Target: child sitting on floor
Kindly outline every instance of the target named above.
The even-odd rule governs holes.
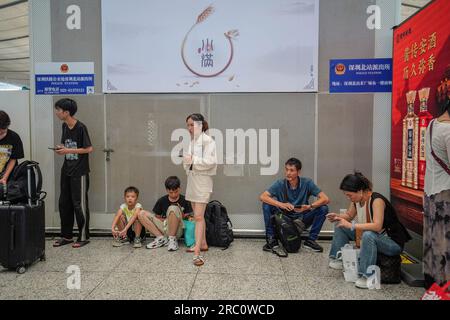
[[[131,186],[126,188],[124,192],[125,203],[122,204],[116,214],[112,224],[112,232],[114,239],[113,247],[120,247],[129,242],[134,242],[133,247],[138,248],[142,247],[142,242],[145,235],[145,230],[139,220],[138,216],[142,209],[142,205],[137,202],[139,194],[139,190],[135,187]]]

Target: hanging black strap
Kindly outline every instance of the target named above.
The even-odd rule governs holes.
[[[289,202],[288,195],[288,182],[285,178],[284,183],[284,194],[285,202],[287,203]]]
[[[193,150],[191,150],[191,163],[189,169],[189,171],[192,171],[193,169]],[[194,146],[191,147],[194,148]]]
[[[287,203],[289,203],[288,192],[288,182],[285,178],[284,182],[283,193],[284,201]],[[289,214],[289,212],[283,209],[279,209],[281,213],[285,214],[283,215]]]
[[[450,175],[450,168],[445,164],[443,160],[438,157],[435,153],[432,146],[432,134],[434,122],[436,120],[432,120],[430,124],[430,145],[431,153],[434,158],[447,173],[448,174]]]

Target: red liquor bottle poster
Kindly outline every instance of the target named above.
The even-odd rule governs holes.
[[[450,10],[450,0],[435,0],[416,14],[394,29],[393,46],[393,80],[392,103],[391,171],[391,199],[403,223],[411,230],[421,235],[423,223],[422,207],[423,189],[423,181],[426,165],[424,155],[424,134],[429,121],[438,115],[437,102],[438,90],[445,78],[445,73],[450,63],[450,20],[447,15]],[[418,119],[418,125],[403,125],[410,119]],[[412,106],[412,92],[418,92]],[[407,177],[413,177],[412,184]]]

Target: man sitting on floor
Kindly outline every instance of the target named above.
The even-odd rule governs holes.
[[[328,207],[329,199],[311,179],[304,177],[300,177],[302,166],[301,161],[295,158],[291,158],[285,164],[285,179],[281,179],[274,182],[268,189],[261,194],[260,199],[263,203],[263,211],[266,230],[266,243],[262,250],[271,252],[278,246],[278,242],[274,235],[274,231],[271,218],[277,211],[283,211],[289,216],[294,219],[301,219],[306,227],[312,226],[310,232],[309,237],[302,246],[315,252],[322,252],[323,248],[316,242],[320,231],[328,213]],[[318,199],[309,205],[309,199],[312,195]]]

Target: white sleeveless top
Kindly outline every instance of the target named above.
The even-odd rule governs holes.
[[[361,223],[359,224],[366,223],[373,223],[373,221],[372,217],[369,212],[370,221],[367,221],[366,212],[366,205],[361,206],[359,202],[355,203],[357,214],[355,218],[356,223]],[[385,233],[385,229],[383,229],[378,233],[381,234]],[[371,198],[368,199],[370,205],[371,199]]]
[[[359,202],[356,202],[355,204],[357,213],[356,218],[356,223],[362,224],[368,222],[366,216],[366,207],[364,203],[364,206],[361,206]]]

